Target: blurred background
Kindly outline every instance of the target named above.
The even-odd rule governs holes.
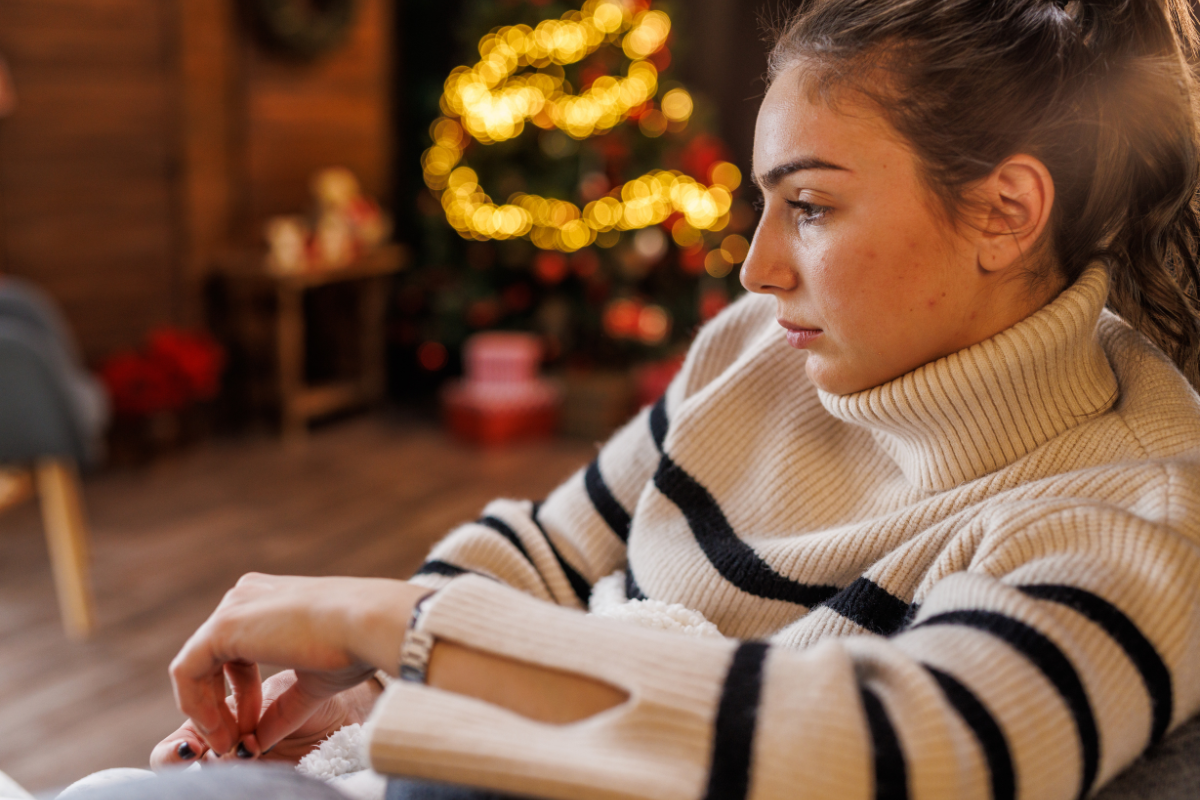
[[[748,166],[767,50],[764,22],[786,16],[789,3],[770,0],[0,0],[0,767],[32,791],[47,792],[104,766],[144,766],[151,746],[179,724],[165,670],[171,656],[244,571],[407,577],[436,539],[498,495],[538,498],[595,455],[595,444],[664,390],[697,328],[740,294],[736,276],[757,219]]]

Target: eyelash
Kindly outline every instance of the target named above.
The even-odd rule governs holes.
[[[829,207],[817,205],[803,201],[795,200],[786,201],[789,206],[800,211],[805,215],[800,224],[815,224],[823,220],[829,211]]]
[[[829,211],[829,207],[817,205],[803,201],[786,200],[789,206],[802,212],[805,217],[800,224],[814,224],[823,220]],[[765,207],[765,198],[761,193],[753,198],[753,207],[755,211],[761,214]]]

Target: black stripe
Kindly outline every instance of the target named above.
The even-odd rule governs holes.
[[[1020,591],[1030,596],[1067,605],[1104,629],[1126,653],[1141,675],[1151,701],[1152,711],[1151,746],[1161,740],[1168,729],[1173,713],[1173,691],[1171,673],[1152,644],[1129,618],[1115,606],[1095,594],[1075,587],[1062,585],[1030,585],[1018,587]]]
[[[645,600],[650,598],[642,591],[633,574],[632,567],[627,565],[625,573],[625,594],[627,600]]]
[[[872,740],[875,782],[875,800],[906,800],[908,796],[907,774],[904,756],[898,738],[882,703],[876,694],[866,687],[861,687],[861,698]]]
[[[705,800],[744,800],[748,792],[755,731],[762,684],[763,665],[769,648],[765,642],[743,642],[735,651],[724,684],[716,718],[709,780]]]
[[[549,547],[575,594],[584,608],[588,608],[588,601],[591,591],[591,586],[561,555],[554,545],[547,532],[538,519],[538,514],[541,504],[535,503],[532,509],[531,516],[532,520],[538,528]]]
[[[1099,737],[1093,713],[1084,686],[1070,661],[1054,643],[1037,630],[1024,623],[998,613],[980,610],[959,610],[936,615],[917,623],[914,628],[930,625],[964,625],[987,632],[1000,638],[1020,652],[1034,664],[1056,688],[1073,716],[1078,733],[1082,754],[1082,770],[1080,790],[1078,796],[1081,800],[1087,796],[1096,778],[1099,760]]]
[[[750,546],[737,537],[715,499],[706,489],[664,454],[654,477],[655,486],[681,510],[687,520],[696,540],[716,570],[726,579],[743,591],[762,598],[785,601],[811,607],[829,599],[839,591],[836,586],[803,584],[782,576],[758,556]]]
[[[525,547],[514,530],[508,524],[496,517],[490,515],[481,518],[475,523],[484,526],[500,534],[512,544],[532,566],[533,561]]]
[[[921,605],[915,601],[910,604],[906,612],[904,621],[902,624],[902,628],[906,628],[912,625],[918,615]]]
[[[909,608],[908,604],[865,577],[860,577],[823,604],[827,607],[874,633],[881,635],[889,635],[900,629],[904,624]]]
[[[987,762],[991,780],[993,800],[1013,800],[1015,796],[1015,775],[1009,747],[1003,732],[985,705],[964,685],[948,674],[928,665],[924,665],[937,682],[950,703],[973,731],[980,744]]]
[[[668,419],[666,413],[666,399],[665,394],[653,405],[649,418],[649,424],[654,442],[660,453],[664,452],[664,444],[668,429]]]
[[[631,523],[630,515],[616,499],[607,486],[600,471],[597,458],[588,465],[584,475],[585,488],[593,506],[611,530],[624,542],[628,541]]]
[[[476,521],[480,525],[487,527],[503,536],[517,549],[538,575],[548,594],[553,595],[548,584],[517,534],[509,525],[502,520],[494,516],[488,515]]]
[[[414,575],[434,574],[451,577],[456,577],[469,571],[468,570],[440,560],[430,560],[421,565]]]

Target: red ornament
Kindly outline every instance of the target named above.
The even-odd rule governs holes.
[[[554,251],[541,251],[534,257],[534,273],[543,284],[552,285],[559,283],[566,277],[568,270],[566,257],[562,253]]]
[[[633,338],[637,336],[642,307],[641,303],[635,300],[625,299],[619,299],[611,302],[605,310],[603,318],[603,325],[606,332],[610,337],[618,339]]]
[[[572,255],[570,259],[570,268],[578,277],[585,280],[589,279],[596,274],[600,267],[600,260],[598,255],[591,249],[583,249]]]
[[[680,267],[686,274],[695,276],[703,273],[704,269],[705,259],[709,251],[702,242],[691,247],[685,248],[680,251],[679,260]]]
[[[723,288],[717,288],[713,287],[705,290],[702,294],[699,303],[699,312],[702,321],[706,322],[714,317],[728,305],[729,301],[728,295]]]
[[[681,160],[684,172],[698,180],[707,182],[712,168],[718,161],[727,161],[729,158],[727,149],[721,140],[707,134],[700,134],[691,140],[684,149]]]

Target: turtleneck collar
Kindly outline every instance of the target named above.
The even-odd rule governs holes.
[[[912,484],[931,491],[944,491],[1004,467],[1084,421],[1108,410],[1117,399],[1118,384],[1097,336],[1097,322],[1107,300],[1109,284],[1106,269],[1094,264],[1049,304],[1017,324],[984,341],[927,364],[882,385],[845,396],[819,391],[820,401],[835,418],[869,428]]]

